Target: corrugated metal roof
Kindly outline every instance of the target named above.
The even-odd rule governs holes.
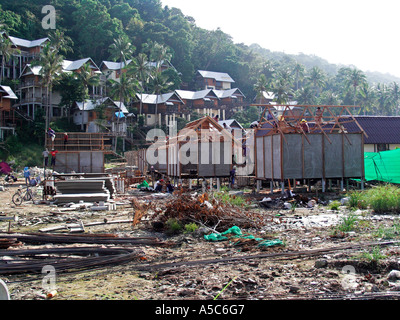
[[[182,103],[183,105],[183,101],[177,96],[175,92],[172,92],[168,93],[159,95],[151,94],[139,94],[139,93],[136,95],[139,100],[142,99],[142,103],[151,104],[160,104],[165,103],[171,99],[174,95],[178,98],[178,102]]]
[[[241,96],[245,98],[244,94],[237,88],[233,88],[235,89],[223,90],[213,90],[217,96],[217,97],[221,99],[228,98],[233,97],[231,98],[236,98],[237,96]]]
[[[125,67],[125,62],[116,62],[108,61],[104,61],[103,60],[102,65],[105,65],[107,69],[116,71],[117,70],[123,69]],[[126,65],[128,65],[133,61],[131,60],[127,60],[127,64]]]
[[[214,98],[218,98],[212,89],[205,89],[207,90],[195,91],[177,90],[175,91],[182,99],[187,100],[196,100],[208,98],[211,98],[212,95]]]
[[[3,92],[6,94],[6,95],[2,97],[4,98],[11,99],[17,100],[15,99],[19,99],[18,98],[13,91],[9,86],[0,85],[0,87],[1,91],[0,92]]]
[[[198,71],[203,78],[209,78],[214,79],[217,81],[233,83],[235,82],[230,76],[229,74],[225,73],[208,71],[200,70],[198,70]]]
[[[359,124],[367,134],[369,138],[364,137],[365,144],[400,144],[400,117],[382,116],[355,116],[355,118]],[[349,123],[344,123],[344,127],[346,128],[349,133],[354,132],[360,131],[356,123],[353,122]]]
[[[11,36],[9,36],[9,38],[12,42],[14,45],[22,47],[31,48],[35,47],[40,46],[45,42],[49,40],[49,38],[45,38],[34,40],[27,40]]]
[[[94,101],[92,100],[86,100],[85,103],[81,102],[76,102],[76,106],[77,105],[79,110],[82,111],[89,111],[93,110],[108,100],[113,104],[119,109],[120,107],[120,102],[118,101],[114,101],[107,97],[106,98],[102,98]],[[125,103],[121,103],[121,112],[125,114],[128,114],[129,112],[124,104]]]

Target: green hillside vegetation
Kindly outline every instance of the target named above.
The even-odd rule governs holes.
[[[399,79],[387,74],[364,72],[353,66],[340,66],[332,64],[322,58],[305,54],[291,55],[280,52],[273,52],[256,44],[249,46],[233,42],[232,37],[221,30],[206,30],[198,27],[192,17],[186,16],[177,8],[162,7],[160,0],[35,0],[27,2],[20,0],[2,0],[0,6],[0,20],[8,34],[25,39],[36,39],[49,36],[52,30],[43,30],[41,22],[44,16],[41,11],[44,5],[53,5],[57,12],[56,29],[63,39],[70,39],[71,50],[61,53],[69,60],[91,57],[98,66],[105,60],[119,61],[123,58],[132,58],[137,68],[142,60],[156,61],[161,58],[168,58],[178,73],[170,72],[161,78],[152,77],[158,82],[147,82],[148,77],[141,77],[139,72],[131,73],[126,80],[126,85],[109,92],[118,98],[123,97],[128,107],[137,92],[162,93],[182,87],[195,91],[194,75],[197,70],[207,70],[227,73],[237,82],[233,85],[241,89],[250,104],[263,91],[274,92],[276,102],[285,103],[296,100],[301,104],[359,105],[358,113],[372,115],[397,115],[400,97]],[[75,98],[85,93],[81,83],[76,89],[64,89],[63,102],[66,106]],[[117,42],[130,43],[130,54],[117,55],[111,49]],[[254,120],[254,108],[238,115],[243,123],[248,123]],[[67,79],[63,79],[62,88],[76,85]],[[40,140],[34,128],[31,128],[33,140]],[[138,81],[145,83],[142,87],[138,86]],[[53,86],[60,85],[55,79]],[[8,82],[12,87],[15,82]]]

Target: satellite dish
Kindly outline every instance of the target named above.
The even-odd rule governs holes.
[[[0,300],[10,300],[10,297],[8,289],[6,284],[0,279]]]

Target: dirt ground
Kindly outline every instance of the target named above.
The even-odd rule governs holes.
[[[231,241],[206,241],[204,235],[212,232],[203,227],[192,233],[169,234],[164,231],[156,232],[144,216],[137,226],[125,222],[85,227],[85,234],[114,234],[120,237],[156,237],[169,245],[143,245],[134,248],[141,251],[140,258],[121,264],[56,274],[56,295],[51,299],[58,300],[278,300],[303,299],[307,300],[354,299],[397,299],[400,287],[394,270],[399,270],[400,248],[395,242],[400,238],[395,232],[390,238],[383,237],[379,230],[390,230],[397,222],[397,215],[375,215],[367,210],[355,212],[359,217],[356,228],[350,232],[338,233],[335,228],[351,212],[342,205],[337,212],[321,204],[312,208],[298,207],[293,211],[281,208],[268,209],[259,205],[255,200],[247,211],[265,215],[265,224],[242,231],[266,239],[280,239],[283,245],[260,248],[252,241],[236,244]],[[11,223],[11,233],[37,233],[44,228],[60,226],[81,221],[84,225],[91,222],[132,220],[134,210],[130,202],[132,198],[143,201],[151,201],[157,208],[169,202],[174,196],[156,197],[152,194],[128,190],[125,195],[118,195],[115,200],[116,210],[108,211],[93,211],[89,209],[78,209],[64,212],[57,205],[25,203],[19,207],[10,202],[17,185],[6,187],[5,191],[0,191],[0,211],[3,216],[18,216],[18,221]],[[43,285],[44,274],[28,273],[18,274],[0,274],[0,279],[7,283],[12,300],[39,300],[50,299]],[[6,250],[19,250],[29,248],[59,248],[69,246],[77,247],[83,244],[55,244],[35,245],[23,243],[18,247],[11,247]],[[255,195],[245,194],[247,198],[254,200],[268,197],[267,193]],[[6,234],[9,226],[8,222],[0,222],[0,231]],[[324,197],[340,199],[345,195],[332,193]],[[68,229],[59,229],[58,233],[69,234]],[[7,263],[2,256],[0,262]],[[108,248],[113,245],[101,245]]]

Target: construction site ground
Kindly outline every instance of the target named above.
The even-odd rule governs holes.
[[[360,216],[356,228],[349,232],[337,232],[336,227],[351,211],[343,205],[337,210],[330,210],[327,205],[317,204],[311,208],[299,205],[293,210],[282,208],[280,204],[268,209],[258,203],[267,196],[278,200],[282,194],[269,195],[267,190],[255,195],[249,189],[242,194],[248,200],[246,208],[234,209],[244,211],[249,219],[264,217],[264,223],[257,222],[254,227],[242,228],[244,233],[267,239],[279,239],[283,244],[261,248],[251,239],[236,242],[231,239],[224,241],[208,241],[203,237],[213,232],[211,227],[200,226],[195,232],[172,234],[163,230],[155,230],[151,216],[144,212],[135,227],[131,222],[135,212],[131,199],[150,202],[153,210],[161,209],[179,195],[156,194],[132,189],[114,199],[116,210],[97,211],[81,208],[65,211],[55,205],[26,203],[16,207],[10,199],[19,184],[5,187],[0,193],[0,210],[3,216],[18,216],[18,222],[0,222],[0,229],[4,235],[10,229],[11,234],[35,234],[46,228],[61,226],[72,223],[81,223],[85,226],[83,234],[112,234],[122,237],[157,237],[164,245],[144,245],[134,246],[138,253],[137,259],[123,263],[60,273],[56,274],[56,294],[51,299],[60,300],[252,300],[367,299],[397,299],[400,288],[400,275],[393,270],[399,270],[400,248],[396,242],[400,237],[396,233],[389,239],[383,237],[379,230],[389,230],[398,220],[398,215],[376,215],[368,210],[352,212]],[[43,285],[44,274],[28,272],[8,275],[1,273],[0,278],[7,284],[12,300],[42,300],[51,298]],[[84,244],[51,244],[35,245],[23,242],[7,251],[37,248],[55,248],[88,246]],[[330,199],[340,200],[345,194],[332,192],[321,195],[327,203]],[[61,228],[51,234],[71,234],[70,230]],[[107,221],[122,223],[91,225],[89,223]],[[219,225],[223,229],[234,226]],[[101,247],[113,247],[104,243]],[[310,198],[316,194],[307,194]]]

